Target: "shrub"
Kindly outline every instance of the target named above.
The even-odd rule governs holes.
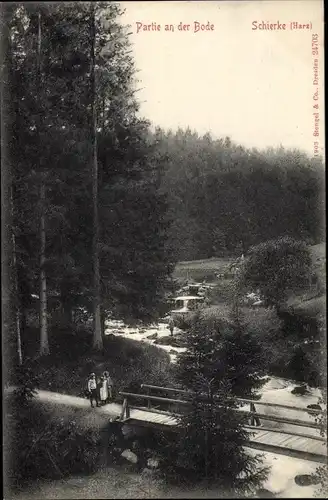
[[[96,471],[103,463],[105,446],[103,433],[99,430],[101,426],[90,426],[82,425],[80,410],[69,410],[65,408],[64,412],[53,411],[38,402],[30,401],[22,408],[17,399],[13,397],[8,403],[5,421],[5,427],[7,438],[4,451],[5,464],[7,469],[6,477],[10,482],[7,487],[19,487],[30,481],[42,478],[61,478],[74,473],[88,473]]]

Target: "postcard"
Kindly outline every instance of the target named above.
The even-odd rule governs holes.
[[[217,0],[209,1],[43,2],[1,3],[2,249],[4,417],[4,469],[5,497],[13,500],[59,498],[319,498],[327,493],[327,399],[326,336],[324,21],[322,0]]]

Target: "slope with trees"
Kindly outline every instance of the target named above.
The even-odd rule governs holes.
[[[201,136],[190,130],[165,131],[159,128],[154,133],[160,149],[168,158],[164,185],[168,193],[170,207],[174,221],[170,232],[176,251],[178,260],[184,261],[214,257],[233,256],[241,255],[250,247],[263,241],[284,236],[288,236],[315,244],[321,242],[324,237],[323,215],[324,211],[324,166],[321,158],[312,158],[300,151],[281,148],[261,150],[249,149],[236,144],[228,138],[214,139],[208,134]]]

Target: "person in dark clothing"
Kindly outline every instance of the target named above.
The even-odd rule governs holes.
[[[173,336],[174,328],[175,325],[174,320],[171,316],[169,319],[169,325],[170,335]]]
[[[108,392],[106,401],[108,404],[113,397],[113,381],[111,377],[110,376],[108,371],[104,371],[103,374],[104,377],[107,383],[107,390]]]
[[[90,400],[90,403],[92,408],[94,407],[93,402],[94,400],[96,403],[97,408],[99,405],[98,394],[96,378],[95,373],[91,373],[91,374],[88,381],[88,388]]]
[[[250,424],[252,426],[261,426],[261,423],[259,417],[254,415],[251,415]],[[250,411],[256,413],[256,409],[254,403],[250,403]]]

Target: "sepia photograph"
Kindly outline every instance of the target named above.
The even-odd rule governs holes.
[[[7,500],[182,498],[328,498],[327,432],[326,255],[325,200],[324,15],[322,0],[201,0],[195,1],[141,1],[1,2],[1,221],[3,432],[3,497]]]

